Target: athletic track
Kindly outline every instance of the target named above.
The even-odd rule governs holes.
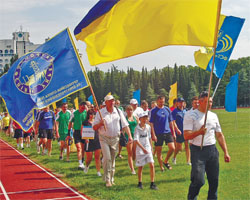
[[[0,200],[41,200],[39,199],[48,200],[60,200],[67,199],[71,200],[86,199],[84,200],[91,199],[78,192],[63,182],[58,178],[50,172],[40,166],[31,160],[21,153],[4,141],[0,139]]]

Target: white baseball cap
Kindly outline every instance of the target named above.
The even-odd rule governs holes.
[[[115,98],[111,95],[107,95],[104,99],[106,101],[114,99]]]
[[[131,99],[130,102],[130,104],[138,104],[138,101],[135,99]]]
[[[148,116],[148,112],[142,112],[138,114],[138,117],[141,118],[147,116]]]

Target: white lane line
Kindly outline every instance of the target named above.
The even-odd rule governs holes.
[[[51,173],[49,172],[45,169],[40,166],[27,157],[17,150],[7,143],[1,139],[0,139],[1,141],[10,147],[22,156],[33,164],[37,166],[37,167],[41,169],[49,175],[54,178],[60,183],[66,187],[74,193],[80,197],[85,200],[88,200],[88,198],[87,198],[82,195],[66,184]]]
[[[79,196],[74,196],[70,197],[64,197],[60,198],[46,199],[42,199],[45,200],[59,200],[68,199],[77,198]]]
[[[5,195],[6,200],[10,200],[5,190],[4,186],[3,186],[1,181],[0,180],[0,185],[2,192],[3,190],[4,197]]]
[[[67,189],[69,189],[65,187],[62,187],[58,188],[50,188],[38,189],[23,191],[11,192],[7,192],[8,195],[13,194],[27,193],[34,192],[39,192],[43,191],[56,190]],[[0,195],[2,194],[4,193],[0,193]]]

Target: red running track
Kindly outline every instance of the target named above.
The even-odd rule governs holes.
[[[54,175],[43,168],[31,160],[21,153],[4,141],[0,139],[0,200],[34,200],[47,199],[56,200],[69,199],[71,200],[86,199],[84,200],[91,199],[78,192],[63,182],[58,178]]]

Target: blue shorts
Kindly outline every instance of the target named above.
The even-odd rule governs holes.
[[[81,138],[81,134],[80,130],[75,130],[73,134],[73,136],[75,143],[76,144],[82,142],[80,143],[85,144],[85,140]]]
[[[23,138],[23,133],[22,129],[15,129],[14,138],[19,139],[19,138]]]
[[[182,134],[180,135],[176,134],[176,141],[177,143],[181,143],[185,142],[184,135]]]
[[[52,129],[39,129],[39,136],[37,137],[42,138],[53,139],[53,133]]]
[[[173,137],[170,131],[169,133],[168,133],[156,134],[157,140],[157,142],[155,142],[155,146],[163,146],[164,140],[166,145],[169,143],[175,142],[174,141]]]

